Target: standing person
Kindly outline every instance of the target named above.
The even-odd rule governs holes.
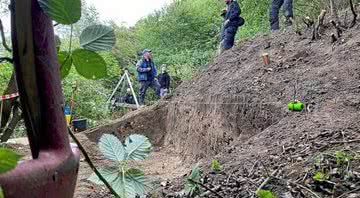
[[[169,92],[170,88],[170,77],[168,73],[167,74],[166,66],[164,63],[161,67],[161,73],[158,77],[159,85],[160,83],[160,96],[162,97],[166,96]]]
[[[240,17],[241,11],[239,4],[236,1],[232,0],[224,0],[224,1],[227,6],[227,10],[222,13],[222,15],[224,18],[224,20],[221,33],[220,52],[221,53],[224,51],[232,48],[234,44],[236,34],[239,26],[242,26],[244,23],[244,19]]]
[[[142,53],[143,55],[141,61],[140,59],[136,65],[136,66],[138,74],[138,80],[140,84],[140,104],[144,104],[145,97],[147,89],[150,87],[155,91],[156,95],[160,96],[160,85],[157,79],[156,78],[157,73],[155,65],[152,59],[151,52],[152,51],[148,49],[144,49]]]
[[[281,7],[283,7],[284,13],[286,19],[285,24],[286,28],[290,28],[288,27],[292,26],[293,14],[293,0],[272,0],[270,12],[270,22],[271,30],[272,32],[276,32],[280,29],[279,20],[279,12]]]

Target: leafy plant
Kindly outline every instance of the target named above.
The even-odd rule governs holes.
[[[60,69],[61,77],[64,78],[69,74],[72,65],[74,65],[77,72],[84,77],[88,79],[96,80],[107,76],[107,70],[106,63],[102,56],[97,53],[99,51],[108,51],[112,49],[116,42],[114,30],[110,27],[103,25],[93,25],[88,27],[81,33],[80,38],[80,44],[83,49],[79,48],[71,51],[71,45],[69,46],[70,50],[67,52],[62,51],[58,53],[58,59],[61,65]]]
[[[342,151],[336,151],[335,154],[337,165],[337,166],[341,166],[346,163],[352,160],[353,158],[353,157]]]
[[[13,169],[17,164],[17,163],[21,157],[20,155],[19,155],[15,152],[9,149],[4,148],[0,148],[0,174],[7,172]]]
[[[221,165],[218,160],[213,160],[211,163],[211,169],[216,172],[222,171],[221,170]]]
[[[201,189],[199,185],[200,180],[201,176],[199,165],[198,164],[193,167],[190,175],[186,178],[185,185],[185,191],[186,195],[190,196],[191,197],[197,195],[199,195],[201,191]]]
[[[81,0],[40,0],[38,1],[40,5],[40,6],[45,13],[55,21],[61,24],[72,24],[77,22],[81,17]]]
[[[325,181],[329,179],[329,175],[327,174],[323,171],[317,171],[313,177],[314,180],[321,182]]]
[[[278,197],[274,195],[271,191],[267,190],[258,190],[256,193],[256,195],[260,198],[276,198]]]
[[[113,135],[106,134],[101,137],[99,144],[100,150],[106,158],[114,162],[112,166],[98,170],[101,174],[110,184],[119,195],[123,198],[133,198],[137,196],[137,195],[142,196],[149,190],[149,182],[145,177],[143,172],[135,167],[131,167],[130,163],[135,161],[144,160],[148,157],[152,149],[152,146],[149,140],[145,136],[141,135],[132,135],[126,138],[124,145],[118,138]],[[97,184],[103,185],[103,182],[95,175],[97,174],[93,174],[87,179]]]
[[[1,174],[5,173],[15,168],[17,164],[21,157],[20,155],[13,151],[9,149],[4,148],[0,148],[0,174]],[[4,198],[3,191],[0,185],[0,198]]]

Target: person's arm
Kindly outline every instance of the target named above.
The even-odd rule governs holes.
[[[149,70],[149,68],[144,68],[142,67],[142,63],[143,63],[141,59],[140,61],[138,61],[137,65],[136,63],[136,68],[138,72],[143,73],[148,72],[152,69]]]

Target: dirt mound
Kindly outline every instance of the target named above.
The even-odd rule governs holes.
[[[134,112],[111,124],[85,133],[93,143],[97,141],[103,133],[114,133],[121,137],[131,133],[139,133],[147,135],[155,145],[170,148],[189,162],[194,162],[202,159],[205,165],[211,159],[216,158],[220,160],[224,168],[220,174],[209,174],[205,171],[204,182],[226,197],[253,197],[257,188],[272,171],[278,170],[275,175],[278,179],[265,184],[265,188],[284,193],[283,197],[310,197],[309,192],[316,190],[325,196],[338,196],[348,191],[358,191],[360,179],[358,157],[360,133],[360,66],[360,37],[359,33],[360,25],[345,32],[341,39],[332,44],[329,36],[334,30],[330,28],[326,29],[321,39],[316,41],[306,38],[310,33],[299,35],[295,33],[264,35],[252,40],[243,41],[237,46],[217,58],[207,69],[192,80],[184,83],[177,89],[175,95],[171,98],[161,101],[156,105],[146,109]],[[311,180],[317,170],[313,163],[313,158],[319,154],[332,157],[325,159],[330,170],[340,169],[334,165],[334,151],[351,152],[353,164],[347,170],[352,172],[352,181],[354,185],[347,186],[348,179],[342,178],[336,180],[328,179],[332,186],[341,190],[330,189]],[[287,103],[293,100],[294,96],[306,104],[306,110],[299,112],[288,112]],[[183,188],[181,180],[163,189],[161,196],[175,196],[173,192]],[[261,58],[262,53],[269,53],[271,61],[270,65],[264,65]]]
[[[177,95],[169,106],[167,134],[164,145],[172,145],[187,157],[219,159],[224,166],[223,172],[215,175],[206,171],[203,176],[204,183],[224,197],[255,197],[254,193],[267,177],[271,179],[263,186],[283,197],[316,197],[313,193],[320,197],[360,197],[359,191],[360,173],[359,158],[360,120],[360,46],[359,25],[355,28],[347,31],[339,42],[332,44],[328,36],[332,30],[328,29],[322,40],[312,41],[304,36],[293,34],[281,34],[261,37],[240,43],[238,47],[228,51],[211,65],[208,70],[191,81],[182,84],[177,91]],[[306,104],[307,110],[297,113],[287,111],[287,103],[293,99],[295,89],[297,93],[297,98]],[[340,169],[337,154],[351,155],[346,171],[351,176],[346,178],[336,171]],[[314,160],[321,155],[326,163],[323,168],[331,172],[321,173]],[[271,64],[264,67],[260,55],[265,52],[270,54]],[[327,175],[323,182],[313,179],[317,173]],[[163,193],[171,197],[176,196],[165,188]],[[208,191],[204,197],[217,197]],[[209,168],[208,160],[204,160],[204,169]]]

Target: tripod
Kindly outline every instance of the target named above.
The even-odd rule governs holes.
[[[134,98],[136,106],[136,108],[137,110],[140,106],[138,102],[137,98],[132,85],[128,72],[128,69],[125,69],[125,71],[118,83],[114,90],[113,91],[107,102],[110,103],[111,100],[120,86],[124,81],[125,84],[125,77],[130,87],[130,89]],[[128,107],[132,106],[130,105],[124,105],[122,106]]]

